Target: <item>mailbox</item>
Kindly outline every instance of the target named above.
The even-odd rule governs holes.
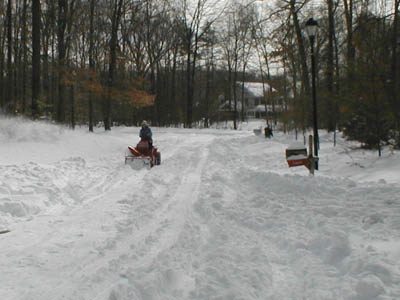
[[[302,166],[303,165],[307,167],[309,166],[309,160],[306,147],[300,143],[297,143],[290,146],[286,149],[286,159],[289,166],[290,167]]]

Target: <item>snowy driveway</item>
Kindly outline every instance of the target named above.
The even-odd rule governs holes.
[[[322,153],[330,153],[329,157],[322,157],[320,174],[312,178],[302,169],[288,169],[283,154],[290,137],[277,133],[271,141],[254,136],[251,131],[194,130],[154,128],[154,135],[162,156],[162,164],[152,169],[134,169],[123,164],[123,154],[129,140],[135,139],[137,129],[117,128],[110,133],[90,135],[81,131],[73,133],[64,132],[50,140],[43,138],[36,140],[10,138],[0,146],[0,154],[11,162],[0,161],[0,221],[3,227],[10,227],[12,232],[0,235],[0,281],[0,299],[14,300],[99,299],[115,300],[156,299],[347,299],[400,299],[400,187],[382,180],[363,182],[342,177],[331,171],[349,165],[343,160],[329,161],[333,156],[342,157],[341,151],[328,143],[322,145]],[[31,150],[18,152],[22,144]],[[53,131],[51,125],[40,129]]]

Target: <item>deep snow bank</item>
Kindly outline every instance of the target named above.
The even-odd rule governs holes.
[[[66,127],[42,121],[32,121],[21,118],[6,118],[0,116],[0,165],[27,163],[30,162],[47,164],[56,162],[62,159],[66,159],[78,157],[88,160],[96,160],[103,157],[107,157],[111,154],[120,154],[131,139],[137,135],[138,129],[134,128],[126,131],[127,133],[120,136],[116,136],[109,132],[105,132],[101,127],[94,133],[89,133],[87,127],[76,127],[75,131]]]
[[[105,183],[102,177],[107,178],[115,167],[106,162],[122,161],[123,150],[138,129],[127,130],[127,134],[116,137],[100,128],[96,133],[89,133],[86,127],[73,130],[57,125],[42,121],[32,121],[21,118],[7,118],[0,115],[0,229],[16,222],[30,220],[34,216],[62,209],[80,200],[79,191],[87,190],[100,183]],[[99,165],[97,161],[105,162]]]

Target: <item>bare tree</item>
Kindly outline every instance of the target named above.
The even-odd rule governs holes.
[[[343,0],[344,7],[345,13],[346,24],[347,34],[347,53],[346,57],[347,59],[347,65],[348,71],[347,69],[348,79],[348,89],[351,89],[351,85],[353,80],[355,55],[355,49],[353,39],[353,0]]]
[[[32,0],[32,94],[31,113],[33,117],[37,117],[39,114],[39,110],[38,103],[40,96],[40,92],[41,88],[40,83],[40,22],[40,0]]]
[[[241,52],[242,83],[241,90],[242,93],[241,98],[242,103],[241,110],[241,121],[244,122],[245,118],[245,105],[246,105],[244,97],[244,86],[246,79],[246,73],[249,62],[251,57],[253,53],[253,47],[252,30],[253,20],[255,16],[255,11],[251,9],[253,7],[248,5],[241,10],[240,27]]]
[[[229,80],[229,107],[231,110],[231,102],[233,99],[233,123],[235,131],[238,127],[238,107],[237,90],[236,86],[237,82],[239,65],[240,41],[240,34],[238,20],[238,11],[232,11],[228,20],[228,31],[225,35],[225,38],[223,42],[224,46],[225,58],[227,62],[228,66]]]
[[[399,40],[398,35],[399,37],[399,6],[400,0],[394,0],[394,14],[392,36],[392,50],[391,73],[391,98],[392,96],[391,104],[394,117],[395,128],[398,133],[396,139],[400,147],[400,99],[397,95],[399,81],[397,67],[398,62],[397,60],[398,50],[397,52]]]
[[[118,37],[118,33],[120,22],[122,16],[123,10],[122,10],[124,2],[123,0],[114,0],[111,9],[112,9],[111,20],[111,34],[109,46],[109,58],[108,81],[108,93],[104,102],[103,110],[103,114],[104,126],[105,130],[111,130],[111,91],[114,85],[115,71],[117,60]]]
[[[336,106],[334,102],[335,97],[334,94],[333,84],[334,62],[334,38],[335,34],[334,19],[334,11],[333,0],[326,0],[328,9],[328,38],[327,61],[326,77],[327,87],[327,92],[328,98],[327,96],[328,106],[327,104],[328,110],[328,121],[327,123],[328,131],[334,131],[336,127],[336,114],[335,112]]]
[[[7,106],[6,110],[13,113],[15,111],[14,107],[13,98],[14,94],[13,87],[13,68],[14,66],[12,60],[13,54],[12,47],[13,49],[12,30],[12,0],[8,0],[7,5],[7,11],[6,15],[7,23],[6,27],[7,29],[7,75],[6,96],[6,100]]]
[[[94,57],[94,18],[95,4],[95,0],[90,0],[89,27],[89,66],[90,74],[94,74],[95,70]],[[92,92],[89,92],[88,109],[88,115],[89,131],[93,133],[93,112],[93,96]]]
[[[67,25],[67,13],[68,5],[67,0],[58,0],[58,9],[57,30],[58,52],[58,99],[57,120],[62,123],[65,122],[65,87],[64,80],[66,60],[66,54],[65,33]]]
[[[195,89],[195,81],[196,65],[198,57],[198,52],[200,45],[200,41],[210,28],[211,26],[220,15],[222,11],[215,13],[216,8],[219,1],[213,0],[198,0],[195,2],[187,0],[180,0],[180,4],[181,9],[179,9],[178,17],[184,29],[182,39],[186,49],[186,71],[187,77],[186,96],[187,100],[186,107],[186,121],[185,123],[186,127],[192,127],[193,117],[193,100]]]
[[[27,0],[23,0],[22,16],[20,17],[22,18],[21,23],[22,31],[21,35],[22,57],[22,75],[21,73],[22,80],[21,85],[22,83],[21,92],[22,103],[21,106],[21,112],[24,114],[26,110],[26,106],[27,78],[27,68],[26,66],[28,62],[27,59],[28,54],[27,43],[27,7],[28,5]]]
[[[227,20],[227,31],[221,31],[222,37],[221,36],[224,54],[224,58],[228,68],[229,95],[228,93],[229,101],[229,108],[231,108],[231,100],[233,100],[233,124],[235,131],[238,127],[239,113],[238,109],[239,105],[238,98],[238,85],[239,69],[246,70],[247,61],[246,59],[250,53],[251,47],[248,42],[252,24],[251,19],[252,16],[250,10],[247,10],[248,6],[244,6],[239,4],[233,3],[227,11],[226,22]],[[244,103],[242,98],[241,106],[242,104],[242,115],[244,112]],[[242,92],[244,88],[242,83]]]

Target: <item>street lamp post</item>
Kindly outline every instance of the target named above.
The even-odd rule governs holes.
[[[317,111],[316,87],[315,80],[316,75],[315,66],[315,59],[314,46],[315,38],[317,31],[318,23],[311,17],[306,23],[305,29],[310,41],[311,49],[311,53],[312,75],[312,86],[313,108],[313,124],[314,146],[314,155],[318,158],[319,138],[318,134]],[[315,163],[315,169],[318,170],[318,159]]]

